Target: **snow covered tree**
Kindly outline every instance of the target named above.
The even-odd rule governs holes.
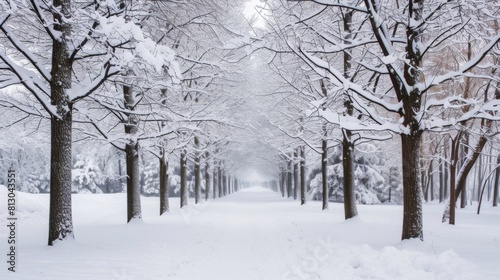
[[[466,1],[434,1],[414,0],[403,6],[398,2],[387,3],[374,0],[352,1],[314,1],[309,1],[320,5],[318,10],[302,15],[286,28],[276,30],[289,32],[286,36],[282,36],[291,50],[320,75],[328,79],[330,89],[344,91],[356,110],[362,113],[362,117],[354,118],[328,109],[323,111],[321,103],[317,103],[318,113],[330,122],[352,131],[378,131],[387,130],[400,135],[402,150],[402,166],[404,197],[404,213],[402,239],[416,238],[423,239],[422,214],[422,188],[420,180],[420,144],[423,131],[438,130],[456,125],[462,121],[475,118],[496,119],[488,112],[496,103],[469,99],[456,96],[441,96],[432,91],[447,83],[467,76],[474,77],[469,71],[481,63],[500,39],[500,34],[490,35],[485,32],[477,34],[483,38],[475,54],[461,63],[455,70],[432,76],[433,69],[440,66],[432,63],[431,58],[445,46],[453,44],[455,38],[462,39],[461,34],[474,30],[479,25],[490,31],[492,29],[480,22],[495,20],[487,3],[470,3]],[[308,21],[316,15],[330,9],[337,11],[352,11],[354,16],[366,17],[366,21],[360,26],[355,36],[346,45],[335,38],[347,39],[342,36],[330,36],[327,30],[307,25]],[[346,52],[353,55],[352,66],[357,69],[357,75],[363,75],[367,78],[354,80],[346,78],[324,54]],[[442,112],[450,109],[471,106],[471,110],[457,118],[450,119],[442,118]],[[297,30],[309,32],[316,40],[303,41],[304,35]]]
[[[127,73],[128,65],[135,56],[127,54],[137,52],[139,57],[160,67],[171,62],[163,60],[164,56],[152,55],[157,45],[144,37],[137,21],[128,21],[130,15],[123,2],[117,3],[113,1],[104,2],[86,3],[68,0],[54,0],[52,4],[43,0],[35,0],[30,2],[11,1],[6,4],[7,13],[2,14],[0,20],[0,30],[6,40],[2,40],[2,49],[0,53],[0,68],[2,72],[0,88],[16,85],[22,85],[28,94],[32,94],[51,119],[51,188],[49,234],[48,242],[51,246],[55,241],[73,237],[71,202],[72,134],[73,116],[76,108],[75,104],[89,97],[101,87],[110,78],[120,73]],[[21,24],[27,28],[16,28]],[[122,49],[127,45],[128,53]]]
[[[72,215],[71,208],[71,169],[72,165],[71,154],[72,111],[75,102],[93,92],[97,86],[118,70],[110,62],[102,64],[102,75],[93,78],[96,83],[80,91],[72,90],[73,74],[85,57],[81,52],[93,34],[95,29],[85,24],[81,29],[79,25],[97,20],[91,15],[81,13],[77,15],[73,14],[77,7],[85,11],[85,7],[80,7],[69,0],[55,0],[52,5],[44,1],[17,2],[13,1],[9,2],[6,7],[7,13],[3,13],[0,20],[0,29],[7,40],[2,40],[2,51],[0,51],[0,68],[5,74],[1,81],[0,88],[18,84],[22,85],[28,92],[34,96],[51,117],[51,138],[50,215],[48,244],[52,245],[55,241],[73,237]],[[35,41],[29,39],[32,34],[40,34]],[[87,38],[82,37],[82,29],[87,29],[85,33],[89,33]],[[22,31],[15,27],[22,24],[27,28]],[[37,28],[40,32],[35,33]]]

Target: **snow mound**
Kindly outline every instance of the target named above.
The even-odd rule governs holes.
[[[16,216],[18,219],[29,220],[38,220],[48,218],[48,204],[46,205],[43,204],[44,200],[39,198],[46,198],[48,203],[48,195],[35,195],[16,191]],[[0,197],[2,200],[0,203],[0,223],[4,224],[7,220],[7,206],[5,205],[8,192],[7,187],[3,185],[0,185]]]
[[[439,280],[448,279],[452,280],[461,279],[472,279],[472,264],[462,258],[451,249],[440,253],[428,252],[430,248],[426,248],[424,243],[420,241],[406,241],[396,246],[387,246],[378,251],[366,244],[360,245],[353,245],[336,241],[328,238],[324,240],[318,240],[318,244],[310,250],[309,255],[301,259],[299,265],[292,268],[284,275],[284,279],[382,279],[386,280],[395,279],[414,279]]]

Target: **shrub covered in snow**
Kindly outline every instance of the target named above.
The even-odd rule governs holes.
[[[356,149],[355,160],[355,192],[357,204],[375,204],[387,201],[389,196],[389,188],[391,188],[392,201],[398,202],[401,195],[401,189],[399,181],[396,177],[396,171],[392,178],[387,178],[385,170],[386,169],[384,155],[373,145],[364,144],[358,149]],[[330,200],[342,202],[344,197],[343,192],[343,177],[342,154],[341,147],[338,147],[329,153],[327,170],[328,174],[328,187]],[[312,169],[308,176],[309,188],[309,199],[321,199],[322,193],[322,184],[321,169],[318,165]]]
[[[102,193],[102,191],[98,185],[103,183],[103,177],[100,168],[96,165],[91,157],[83,156],[76,156],[76,161],[73,166],[72,175],[72,193]]]

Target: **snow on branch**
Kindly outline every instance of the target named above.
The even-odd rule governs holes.
[[[431,100],[427,101],[424,108],[425,110],[420,113],[420,126],[422,130],[441,130],[445,128],[454,127],[466,121],[474,119],[483,119],[493,121],[500,121],[500,100],[496,99],[485,103],[479,100],[466,99],[458,96],[452,96],[441,100]],[[438,114],[423,119],[423,113],[430,111],[433,107],[437,107],[443,110],[449,109],[462,110],[467,107],[467,111],[456,118],[451,118],[443,119],[437,115]]]
[[[15,81],[16,81],[23,85],[27,90],[33,94],[35,98],[39,101],[43,108],[50,114],[58,118],[60,117],[55,106],[52,105],[48,97],[50,96],[50,91],[37,75],[31,71],[18,65],[8,58],[6,54],[0,51],[0,59],[9,69],[11,73],[14,77],[8,79],[4,79],[0,80],[0,88],[4,87],[4,81],[7,81],[10,86]]]
[[[0,25],[0,30],[5,34],[7,38],[16,49],[35,67],[39,74],[43,77],[46,82],[50,82],[51,78],[50,72],[44,67],[42,62],[40,62],[36,56],[30,51],[28,49],[20,40],[18,40],[16,35],[12,33],[8,27],[4,25]]]
[[[348,1],[330,0],[290,0],[288,1],[307,2],[311,2],[325,6],[343,8],[360,12],[367,13],[366,7],[353,5]]]
[[[360,120],[356,117],[351,116],[337,113],[328,108],[322,108],[318,107],[314,110],[310,110],[307,115],[311,115],[313,112],[317,112],[318,116],[324,118],[327,122],[338,125],[340,128],[345,129],[352,131],[390,131],[399,134],[409,133],[408,129],[404,127],[401,123],[392,123],[387,120],[379,120],[379,123],[367,123],[364,121]]]
[[[392,104],[394,103],[387,102],[375,96],[370,92],[366,91],[363,87],[358,84],[354,83],[347,79],[336,69],[332,67],[325,61],[306,52],[299,47],[296,53],[304,61],[319,75],[326,77],[336,86],[340,89],[342,89],[345,91],[352,90],[360,96],[368,101],[376,104],[382,107],[388,111],[397,113],[403,108],[401,103]]]
[[[92,79],[94,80],[81,83],[87,85],[82,88],[77,90],[73,88],[73,89],[68,90],[68,96],[71,101],[75,102],[88,96],[96,90],[106,81],[111,77],[121,72],[120,68],[111,65],[108,59],[108,62],[104,63],[103,68],[99,76]]]
[[[462,65],[460,67],[457,71],[452,71],[447,73],[443,75],[432,77],[427,78],[425,82],[424,89],[422,90],[422,94],[435,86],[443,84],[445,82],[464,75],[467,72],[478,65],[488,54],[500,41],[500,33],[499,33],[492,37],[491,36],[489,43],[484,46],[474,57]]]
[[[176,84],[181,79],[181,72],[178,64],[175,60],[176,55],[174,51],[168,47],[163,45],[159,45],[150,38],[145,36],[140,26],[132,21],[128,21],[124,16],[100,16],[95,20],[99,20],[99,24],[95,31],[96,34],[104,37],[110,46],[125,46],[122,49],[118,48],[114,51],[115,59],[111,62],[124,69],[130,69],[134,67],[134,64],[141,62],[151,66],[158,73],[163,73],[164,69],[167,69],[167,72]]]
[[[41,23],[46,32],[53,41],[60,40],[62,34],[60,31],[56,31],[53,27],[54,27],[55,22],[48,19],[44,14],[43,10],[49,10],[53,15],[58,14],[63,20],[65,17],[63,14],[51,4],[49,4],[42,0],[43,1],[34,0],[30,0],[34,12],[35,12],[38,19]]]

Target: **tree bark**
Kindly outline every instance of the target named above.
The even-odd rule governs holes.
[[[458,149],[460,133],[456,138],[452,138],[451,141],[450,162],[449,167],[450,189],[450,200],[449,207],[448,211],[449,211],[448,215],[450,225],[455,225],[455,217],[456,199],[454,199],[455,195],[456,167],[457,169],[458,155]],[[445,221],[445,218],[442,220]]]
[[[195,149],[194,168],[194,172],[195,182],[194,186],[195,198],[195,204],[197,204],[200,202],[201,192],[201,177],[200,162],[199,143],[199,139],[195,135],[194,140]]]
[[[428,175],[429,179],[430,195],[430,200],[433,201],[434,199],[434,186],[433,163],[433,159],[431,159],[429,167]]]
[[[226,196],[227,194],[227,187],[228,181],[227,174],[225,170],[223,170],[223,179],[222,177],[223,183],[223,195]]]
[[[421,134],[419,133],[412,135],[401,134],[402,146],[402,152],[403,184],[403,196],[404,202],[403,209],[404,213],[403,220],[403,226],[402,239],[418,238],[423,240],[422,211],[422,190],[420,184],[419,175],[420,163],[419,165],[420,153],[420,142]]]
[[[427,179],[426,173],[424,169],[423,163],[421,162],[420,170],[421,170],[420,178],[423,191],[423,193],[424,197],[423,197],[426,202],[428,201],[428,184],[425,182],[429,182],[425,179]]]
[[[418,238],[423,240],[422,194],[422,187],[419,180],[420,170],[420,146],[422,131],[420,127],[420,120],[417,114],[421,108],[421,93],[419,83],[424,79],[420,69],[422,62],[422,28],[408,25],[406,31],[407,44],[406,45],[406,57],[409,62],[404,64],[404,77],[405,81],[409,87],[408,90],[400,84],[398,75],[394,73],[391,74],[391,79],[394,87],[397,87],[398,95],[403,107],[402,115],[403,119],[402,124],[409,130],[408,134],[401,134],[402,143],[403,195],[404,206],[402,239]],[[409,18],[417,22],[421,22],[424,6],[424,0],[413,0],[409,2]],[[376,28],[375,19],[371,18],[372,27]]]
[[[322,127],[323,132],[322,147],[322,164],[321,162],[322,170],[322,210],[325,210],[329,208],[328,201],[328,182],[327,159],[328,154],[327,140],[328,134],[326,121],[324,121]],[[325,85],[324,81],[320,79],[320,84],[322,92],[325,98],[329,95]],[[326,110],[326,105],[322,103],[322,110]]]
[[[212,188],[213,194],[213,198],[214,200],[217,196],[218,177],[217,169],[215,165],[216,163],[215,159],[214,161],[213,174],[213,184]]]
[[[167,172],[168,170],[168,163],[165,156],[165,152],[163,148],[161,152],[161,156],[159,159],[159,185],[160,207],[160,216],[165,213],[170,211],[169,210],[169,177]]]
[[[476,181],[475,184],[476,185],[478,190],[477,193],[478,193],[477,196],[479,202],[479,195],[481,191],[481,183],[483,180],[483,173],[482,175],[483,164],[482,160],[483,160],[481,156],[479,156],[478,159],[478,164],[475,169],[475,179],[477,179],[477,183]],[[474,191],[476,189],[476,187],[474,185],[473,189]],[[473,190],[473,192],[472,196],[474,197],[474,192]],[[487,172],[486,169],[485,172]]]
[[[438,163],[439,167],[439,201],[440,203],[444,201],[444,188],[445,184],[444,177],[443,171],[444,173],[444,168],[443,166],[444,162],[440,156]]]
[[[282,197],[285,197],[286,195],[286,186],[285,188],[286,182],[286,172],[284,167],[283,166],[285,165],[284,162],[282,168],[281,166],[280,186]]]
[[[351,138],[352,134],[351,130],[343,129],[342,132],[343,137],[342,142],[342,148],[343,158],[342,162],[343,168],[343,178],[344,206],[345,218],[346,220],[354,217],[358,215],[356,203],[355,190],[354,159],[354,144]],[[352,36],[352,21],[353,11],[349,11],[344,14],[343,21],[343,26],[345,34],[345,44],[350,44]],[[352,57],[349,51],[344,51],[344,77],[347,79],[351,79],[351,71]],[[351,100],[347,97],[344,102],[344,106],[348,115],[353,117],[354,109]]]
[[[183,207],[188,205],[188,200],[187,179],[187,166],[186,151],[182,150],[180,154],[180,179],[181,183],[180,192],[180,208],[184,208]]]
[[[342,152],[343,150],[343,162],[342,160],[344,178],[343,182],[344,192],[344,206],[345,218],[346,220],[354,217],[358,215],[358,212],[356,204],[355,189],[354,163],[353,146],[350,140],[351,138],[351,132],[348,130],[344,130],[343,143]]]
[[[140,179],[139,156],[139,144],[135,137],[138,132],[139,117],[133,113],[137,104],[137,93],[134,87],[130,85],[132,81],[127,81],[128,85],[123,85],[124,101],[124,105],[128,112],[126,113],[125,134],[127,135],[128,141],[125,148],[126,160],[127,182],[127,222],[129,222],[133,219],[142,219],[140,195],[141,193]],[[125,78],[133,76],[133,72],[129,71],[126,75]]]
[[[465,187],[467,177],[484,147],[487,141],[486,135],[481,135],[473,151],[466,157],[465,161],[461,167],[460,171],[457,176],[457,181],[454,198],[456,201],[459,197],[461,192]],[[454,197],[451,194],[450,197]]]
[[[71,188],[72,150],[72,105],[69,100],[67,92],[72,86],[72,67],[69,55],[68,41],[71,34],[71,27],[68,21],[62,21],[61,16],[57,13],[53,13],[55,22],[62,22],[62,24],[55,24],[54,29],[62,33],[61,40],[57,40],[53,41],[52,51],[51,90],[51,103],[57,107],[57,111],[60,115],[60,119],[54,116],[51,117],[51,157],[50,190],[49,229],[48,245],[52,246],[55,241],[74,237],[72,214]],[[54,0],[54,6],[59,7],[64,15],[70,17],[71,4],[71,0]]]
[[[306,164],[305,159],[305,147],[302,146],[300,149],[301,156],[300,161],[300,185],[301,201],[301,205],[304,205],[306,202],[306,183],[305,164]]]
[[[297,161],[298,155],[298,151],[296,150],[298,149],[294,150],[294,161],[295,159],[294,166],[294,178],[293,183],[294,181],[294,187],[293,192],[294,200],[296,200],[298,195],[299,183],[299,176],[300,178],[299,169],[299,162]]]
[[[449,198],[449,186],[448,188],[449,180],[449,167],[447,155],[447,150],[445,147],[443,150],[444,159],[443,164],[444,172],[443,176],[444,181],[443,196],[443,200],[445,200]]]
[[[222,176],[223,176],[221,166],[222,163],[220,161],[218,169],[218,194],[219,198],[223,196],[222,187],[223,183]]]
[[[327,172],[327,140],[323,138],[322,143],[322,165],[321,163],[322,169],[322,210],[326,210],[329,208],[328,201],[328,184],[327,179],[328,181]]]
[[[462,186],[461,184],[460,201],[460,208],[465,208],[466,206],[466,201],[467,197],[466,196],[467,186],[468,185],[464,184]],[[469,135],[468,133],[464,133],[465,138],[462,139],[463,143],[460,147],[462,151],[462,154],[466,155],[468,154],[469,140]],[[463,161],[460,166],[461,168],[466,161],[466,159],[465,158],[461,158],[462,162]]]
[[[210,181],[211,183],[210,172],[209,155],[210,154],[206,153],[205,173],[205,200],[208,201],[210,192]]]

